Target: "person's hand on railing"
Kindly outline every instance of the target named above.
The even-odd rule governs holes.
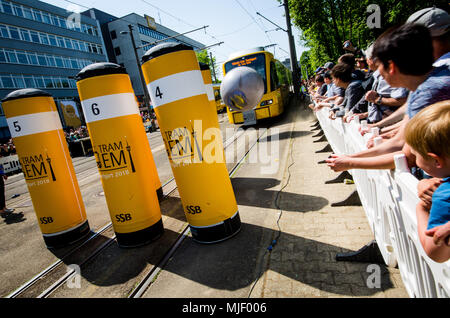
[[[328,115],[329,119],[334,120],[335,120],[335,113],[333,111],[329,111],[329,117]]]
[[[351,158],[345,155],[341,155],[331,154],[330,157],[325,160],[327,164],[332,170],[336,172],[345,171],[350,169],[350,162]]]
[[[358,130],[363,137],[366,133],[369,133],[371,128],[376,126],[370,124],[366,124],[368,125],[364,128],[363,129],[360,125],[358,128]]]
[[[442,181],[442,179],[438,178],[432,178],[428,179],[423,179],[419,181],[417,188],[418,192],[418,196],[423,202],[428,209],[428,210],[431,208],[432,196],[435,190],[441,185]]]
[[[314,106],[314,111],[318,111],[319,110],[323,107],[325,106],[321,103],[316,103],[315,108]]]
[[[447,244],[445,245],[450,246],[450,221],[445,224],[438,226],[435,227],[426,231],[425,234],[433,238],[433,242],[438,246],[442,246],[442,244]]]
[[[372,148],[374,145],[374,139],[379,136],[371,136],[368,141],[367,140],[366,146],[368,149]]]

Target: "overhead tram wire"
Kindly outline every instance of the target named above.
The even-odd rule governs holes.
[[[62,0],[68,3],[74,4],[81,7],[88,9],[90,9],[93,7],[88,7],[84,5],[82,5],[73,1],[69,0]]]
[[[190,23],[178,17],[177,17],[170,13],[144,0],[140,0],[143,2],[148,5],[173,18],[178,21],[183,23],[189,26],[195,28],[199,26],[192,25],[191,23]],[[205,34],[206,34],[212,38],[220,42],[220,40],[216,38],[216,37],[205,30]],[[231,49],[235,50],[234,48]]]
[[[239,32],[242,31],[255,23],[256,22],[252,22],[243,27],[231,32],[225,34],[217,35],[218,37],[222,37],[231,35]]]
[[[145,0],[140,0],[144,3],[161,12],[171,17],[176,20],[189,26],[195,28],[199,27],[194,25],[193,25],[190,23],[178,17],[177,17],[170,13],[152,4]],[[205,30],[205,34],[217,41],[220,42],[222,41],[210,33]],[[236,51],[237,49],[231,46],[224,42],[223,44],[229,48],[233,51]]]
[[[264,29],[256,20],[248,11],[240,2],[239,0],[235,0],[237,3],[242,9],[257,25],[263,32],[268,39],[269,41],[269,43],[271,43],[273,42],[271,38],[269,36],[265,31]]]
[[[256,12],[258,11],[251,0],[248,0],[254,11]],[[266,29],[265,32],[265,33],[271,44],[272,43],[273,43],[272,39],[270,37],[267,33],[268,33]],[[261,25],[265,25],[262,22],[261,18],[259,16],[259,19],[261,23]],[[275,53],[274,54],[275,56]]]

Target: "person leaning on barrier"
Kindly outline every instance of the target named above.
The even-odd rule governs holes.
[[[430,32],[432,42],[434,62],[432,66],[437,67],[445,65],[450,65],[450,16],[445,10],[433,7],[420,10],[414,13],[407,19],[406,23],[412,23],[424,25]],[[405,114],[406,108],[406,104],[398,109],[391,115],[376,123],[368,124],[366,130],[360,133],[364,134],[372,128],[380,128],[382,133],[387,132],[392,129],[387,126],[394,125],[402,120]]]
[[[377,69],[377,65],[374,63],[372,55],[373,53],[373,44],[367,48],[365,52],[368,65],[373,72],[372,77],[373,78],[372,87],[367,91],[362,99],[354,108],[363,108],[358,106],[367,102],[367,108],[365,112],[357,111],[357,114],[352,117],[358,116],[360,120],[366,118],[368,123],[376,123],[393,113],[396,109],[404,104],[409,93],[407,89],[400,87],[396,88],[392,87],[386,82]],[[393,135],[385,134],[382,138],[389,138]]]
[[[333,79],[331,75],[331,71],[327,71],[324,75],[324,80],[327,85],[327,89],[326,98],[317,104],[317,108],[313,110],[317,110],[323,107],[335,107],[336,105],[340,105],[343,102],[345,94],[345,89],[342,88],[337,86],[333,83]]]
[[[435,104],[422,110],[407,123],[405,130],[405,135],[406,143],[410,146],[411,152],[414,155],[417,166],[423,170],[428,174],[436,178],[442,178],[442,182],[434,192],[430,204],[422,200],[417,204],[416,211],[418,235],[425,252],[432,259],[437,262],[444,262],[450,259],[450,246],[444,244],[439,246],[434,242],[432,237],[426,235],[426,231],[445,224],[450,221],[450,112],[450,100],[446,100]]]
[[[312,93],[311,98],[315,101],[321,100],[324,99],[328,88],[326,84],[322,75],[317,75],[315,79],[316,86],[318,87],[317,91],[313,94]],[[314,104],[310,104],[309,106],[312,110],[314,108]]]
[[[354,54],[350,53],[343,54],[345,55],[340,56],[338,60],[338,64],[342,63],[350,66],[352,71],[351,70],[351,75],[353,79],[362,81],[366,79],[367,74],[361,70],[355,68],[356,63],[356,59]]]
[[[448,66],[433,67],[433,50],[430,33],[426,27],[420,25],[408,23],[399,27],[388,30],[376,40],[373,51],[373,55],[378,61],[378,69],[380,73],[391,87],[404,87],[410,90],[406,105],[406,113],[395,136],[367,150],[348,155],[333,155],[326,160],[329,167],[335,171],[343,171],[351,169],[394,169],[394,155],[403,152],[408,153],[409,149],[405,144],[404,131],[407,121],[422,109],[437,102],[450,99],[450,70]]]
[[[336,113],[336,117],[343,117],[346,112],[352,111],[353,107],[357,104],[364,94],[364,89],[360,80],[356,80],[352,78],[352,70],[351,66],[344,63],[339,63],[332,69],[331,74],[333,78],[335,85],[344,89],[345,89],[345,93],[344,100],[341,105],[343,107],[338,111]],[[331,111],[335,110],[332,107]]]

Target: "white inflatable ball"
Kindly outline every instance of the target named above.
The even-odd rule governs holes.
[[[226,74],[220,86],[220,91],[223,101],[230,111],[248,111],[254,109],[260,102],[264,93],[264,83],[262,77],[253,68],[242,66],[233,69]]]

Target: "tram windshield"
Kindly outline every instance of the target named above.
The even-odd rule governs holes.
[[[262,78],[264,83],[264,94],[266,94],[267,90],[266,70],[265,55],[260,53],[256,54],[248,55],[241,57],[237,58],[226,63],[225,66],[225,72],[227,73],[231,70],[237,67],[241,66],[245,66],[250,67],[257,71]]]

